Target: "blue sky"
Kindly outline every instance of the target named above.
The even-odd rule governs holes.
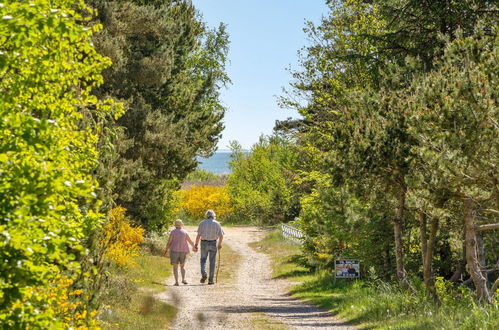
[[[219,149],[227,149],[230,140],[237,140],[244,148],[249,149],[258,139],[261,134],[270,134],[276,119],[298,116],[296,112],[278,108],[276,96],[282,95],[282,87],[287,87],[292,78],[286,68],[290,67],[297,69],[297,51],[308,44],[303,28],[307,19],[317,23],[328,10],[324,0],[193,0],[192,2],[202,14],[205,22],[212,28],[222,22],[226,24],[230,39],[229,63],[226,69],[233,83],[227,89],[222,91],[222,101],[228,109],[225,119],[225,129],[221,140],[218,145]]]

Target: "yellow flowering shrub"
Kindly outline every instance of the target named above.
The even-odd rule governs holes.
[[[140,244],[144,241],[144,229],[139,226],[132,226],[129,219],[125,216],[126,209],[122,207],[116,207],[109,211],[108,222],[104,227],[104,242],[110,243],[105,254],[120,267],[133,263],[132,257],[137,256],[140,248]]]
[[[42,304],[49,321],[51,329],[77,329],[81,330],[90,329],[99,329],[99,325],[96,318],[97,310],[89,311],[86,305],[88,294],[81,289],[73,289],[74,281],[69,277],[60,275],[56,275],[54,279],[46,286],[42,286],[34,288],[27,288],[23,299],[16,300],[12,305],[11,311],[20,313],[27,312],[30,310],[25,310],[26,301],[30,301],[35,307],[34,312],[37,313],[39,304]]]
[[[184,210],[189,217],[198,218],[203,217],[207,209],[211,209],[215,211],[217,217],[222,218],[227,215],[232,211],[230,200],[226,187],[222,186],[201,185],[199,186],[192,186],[187,189],[183,189],[177,192],[180,203],[180,208]]]

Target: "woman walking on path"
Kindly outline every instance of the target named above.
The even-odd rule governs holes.
[[[179,286],[178,277],[178,266],[180,265],[182,280],[182,284],[187,284],[185,277],[186,272],[184,267],[186,258],[186,255],[190,252],[188,244],[189,244],[193,247],[193,251],[197,253],[197,247],[195,247],[193,242],[186,231],[182,228],[183,224],[182,220],[178,219],[175,222],[175,229],[170,233],[168,242],[163,256],[167,255],[168,250],[170,250],[170,262],[173,267],[173,271],[175,280],[175,286]]]

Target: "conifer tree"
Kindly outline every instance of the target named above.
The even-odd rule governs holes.
[[[446,185],[452,198],[461,203],[463,224],[465,228],[466,258],[468,269],[480,300],[490,303],[492,299],[488,286],[486,276],[481,270],[487,265],[480,265],[477,254],[478,243],[477,232],[484,230],[499,228],[499,224],[490,222],[495,221],[498,210],[498,174],[496,166],[499,162],[499,132],[497,124],[499,113],[497,84],[499,69],[499,36],[486,37],[483,32],[467,37],[459,35],[457,39],[449,44],[442,59],[438,61],[436,70],[424,78],[416,80],[413,87],[413,95],[408,104],[411,108],[411,131],[420,142],[415,149],[424,161],[424,171],[431,174],[432,180],[426,182],[426,189],[431,190],[436,186]]]
[[[223,128],[222,120],[225,110],[219,99],[219,89],[230,81],[224,71],[229,39],[222,24],[217,30],[208,30],[200,20],[195,8],[187,1],[106,1],[97,0],[89,2],[100,12],[97,19],[105,28],[95,39],[96,48],[103,54],[111,58],[114,65],[104,73],[105,83],[97,92],[101,95],[108,95],[124,101],[127,113],[116,123],[108,123],[109,131],[116,136],[110,139],[115,146],[106,159],[102,159],[101,180],[108,191],[114,195],[115,202],[126,207],[130,214],[151,228],[159,225],[168,211],[171,196],[170,192],[197,164],[195,156],[212,154]]]
[[[409,209],[408,198],[421,189],[421,177],[432,180],[430,172],[424,168],[418,148],[421,140],[413,136],[408,118],[410,105],[406,104],[411,95],[410,85],[433,70],[444,51],[446,41],[455,38],[457,29],[462,29],[464,35],[472,35],[479,21],[483,19],[490,33],[497,24],[493,17],[497,9],[493,2],[487,1],[375,1],[350,0],[346,1],[329,1],[331,13],[319,26],[310,25],[308,29],[312,45],[307,48],[302,61],[303,71],[293,73],[295,94],[283,100],[283,105],[296,108],[303,116],[301,123],[280,123],[281,127],[293,127],[303,154],[310,156],[309,172],[317,176],[317,171],[334,184],[338,190],[328,189],[333,194],[346,191],[358,198],[373,211],[377,206],[380,218],[393,219],[393,226],[398,280],[407,287],[404,255],[407,245],[404,240],[416,229],[414,218],[420,217],[421,241],[424,245],[422,258],[426,284],[432,287],[431,270],[433,250],[435,248],[440,215],[458,214],[454,210],[444,213],[441,208],[448,208],[449,192],[445,184],[434,186],[432,192],[417,195],[424,198],[422,203],[411,197],[410,203],[413,208]],[[425,217],[429,213],[431,228],[428,238]],[[317,193],[316,198],[323,198],[324,203],[333,199]]]

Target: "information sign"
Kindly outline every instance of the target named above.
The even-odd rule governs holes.
[[[338,259],[340,260],[335,260],[335,278],[359,278],[360,276],[360,264],[358,260],[348,259]]]

